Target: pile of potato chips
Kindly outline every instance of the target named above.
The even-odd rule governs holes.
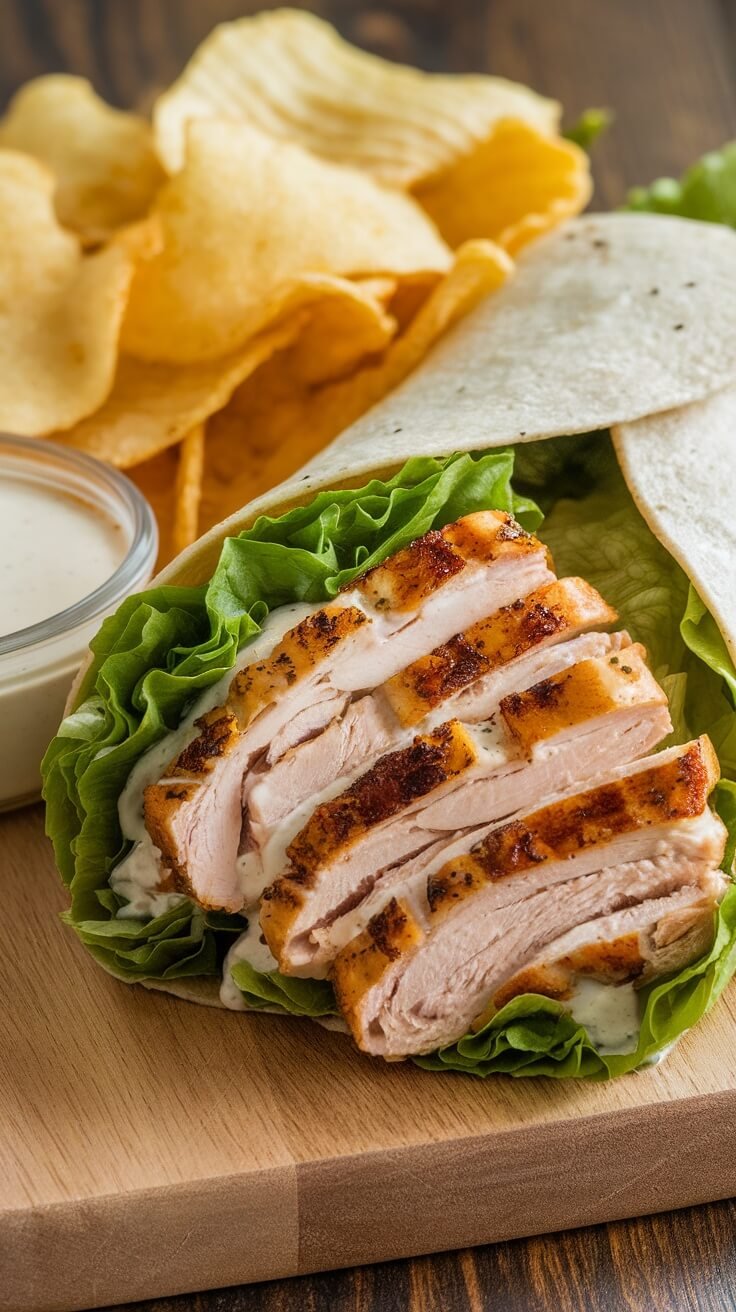
[[[290,474],[409,373],[449,325],[513,273],[512,255],[531,239],[583,208],[591,195],[587,156],[557,135],[559,107],[523,87],[493,77],[433,75],[386,62],[347,45],[328,25],[303,11],[277,10],[222,26],[210,35],[174,85],[155,102],[151,122],[105,105],[84,80],[64,75],[42,77],[20,90],[0,123],[0,430],[64,441],[128,471],[155,506],[161,530],[161,563],[242,504]]]

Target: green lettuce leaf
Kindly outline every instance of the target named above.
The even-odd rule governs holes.
[[[563,132],[563,136],[588,152],[598,139],[609,127],[613,119],[613,113],[608,108],[589,108],[582,113],[576,122]]]
[[[310,503],[276,518],[262,516],[250,530],[226,541],[215,573],[207,588],[156,587],[126,600],[92,641],[93,660],[85,678],[76,710],[64,721],[47,752],[43,767],[48,832],[72,903],[66,918],[99,961],[116,976],[132,980],[218,974],[233,931],[243,927],[239,918],[205,916],[189,900],[146,923],[116,918],[118,905],[108,885],[109,873],[126,850],[117,813],[117,801],[132,767],[146,750],[176,726],[194,698],[233,667],[238,651],[257,634],[269,609],[290,602],[327,600],[355,576],[424,533],[484,506],[512,511],[528,529],[536,528],[542,516],[530,499],[516,495],[511,486],[513,455],[504,451],[411,459],[391,480],[373,480],[362,488],[318,494]]]
[[[165,979],[219,974],[224,955],[233,939],[246,928],[247,922],[240,917],[204,912],[187,900],[148,921],[124,918],[77,920],[68,912],[61,917],[73,927],[90,952],[110,973],[128,983],[152,978]],[[101,906],[115,912],[121,903],[111,889],[100,891],[99,901]]]
[[[671,178],[661,178],[648,187],[635,188],[628,195],[626,208],[636,211],[645,211],[679,216],[704,221],[736,226],[736,142],[732,142],[718,150],[710,152],[688,170],[679,181]]]
[[[240,961],[231,967],[231,976],[243,994],[247,1007],[256,1010],[272,1010],[275,1006],[289,1014],[314,1018],[337,1014],[338,1010],[333,990],[328,982],[324,981],[285,976],[276,970],[269,972],[258,972],[248,961]]]

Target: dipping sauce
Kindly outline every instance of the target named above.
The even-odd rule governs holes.
[[[129,533],[121,523],[112,520],[103,510],[73,495],[48,486],[46,480],[21,469],[5,470],[0,467],[0,636],[6,636],[50,618],[86,597],[114,574],[126,556],[130,545]]]
[[[143,586],[151,576],[158,546],[153,512],[133,484],[118,472],[86,456],[47,442],[0,436],[0,811],[34,800],[40,793],[40,761],[60,722],[75,674],[100,623],[130,593]]]

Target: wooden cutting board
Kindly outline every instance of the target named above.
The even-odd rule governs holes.
[[[219,1012],[119,984],[101,971],[57,918],[65,900],[42,829],[39,807],[0,819],[3,925],[0,1024],[0,1308],[11,1312],[80,1309],[458,1247],[688,1205],[736,1194],[736,1155],[732,1150],[736,1105],[736,988],[663,1065],[606,1085],[439,1075],[362,1058],[344,1037],[305,1022]]]

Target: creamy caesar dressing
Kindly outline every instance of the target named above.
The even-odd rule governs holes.
[[[88,643],[105,614],[115,609],[124,596],[142,586],[151,576],[157,545],[153,513],[135,488],[116,471],[54,444],[0,435],[0,746],[0,811],[30,802],[41,794],[40,761],[64,714],[64,707],[76,672],[84,658]]]
[[[90,502],[52,485],[29,470],[0,468],[0,481],[0,637],[17,632],[57,614],[85,598],[113,575],[125,557],[129,543],[126,528]]]
[[[640,1023],[639,996],[632,983],[614,985],[589,978],[578,977],[570,1000],[565,1004],[577,1022],[584,1026],[593,1044],[602,1054],[625,1054],[635,1051],[638,1042]]]
[[[223,974],[220,992],[220,999],[223,1005],[229,1009],[241,1011],[248,1010],[241,992],[231,975],[232,967],[240,961],[248,961],[252,968],[261,973],[267,973],[278,969],[277,963],[264,940],[257,916],[253,916],[250,920],[246,931],[240,935],[228,952],[223,965]]]
[[[494,717],[473,725],[464,724],[464,728],[473,741],[483,764],[484,770],[507,764],[514,753],[505,724]],[[447,718],[446,711],[444,716],[435,713],[433,717],[434,724],[443,723]]]
[[[118,896],[127,899],[117,914],[120,919],[149,918],[164,914],[172,908],[187,901],[186,897],[177,893],[158,892],[158,886],[161,874],[159,850],[151,845],[151,852],[146,851],[143,844],[138,844],[124,861],[111,874],[110,885]],[[151,860],[151,853],[155,856],[155,866]]]
[[[146,787],[164,777],[167,765],[196,737],[195,720],[225,700],[232,680],[238,672],[252,663],[268,656],[287,631],[313,611],[314,607],[302,603],[278,608],[267,617],[262,630],[240,653],[234,666],[212,685],[192,704],[178,728],[148,750],[133,767],[118,803],[118,812],[123,836],[135,844],[131,851],[112,871],[109,882],[113,890],[138,908],[134,912],[124,905],[117,914],[122,918],[133,916],[144,918],[160,913],[160,898],[174,896],[156,892],[161,877],[160,854],[153,844],[145,826],[143,806],[143,794]]]

